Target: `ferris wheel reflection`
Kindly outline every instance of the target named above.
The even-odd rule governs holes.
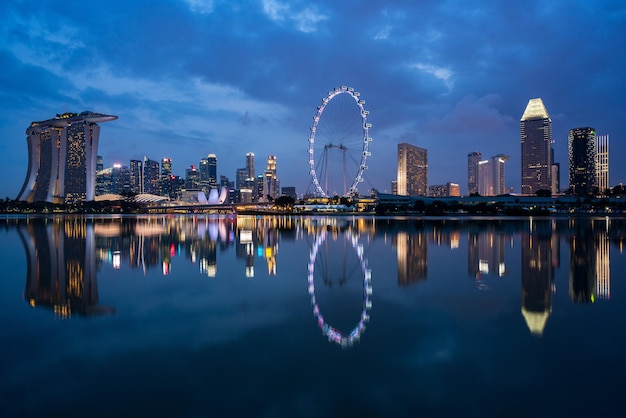
[[[318,326],[329,340],[345,348],[351,346],[360,339],[370,318],[372,288],[371,281],[371,271],[367,266],[367,261],[364,257],[363,245],[359,243],[357,236],[347,231],[338,236],[328,238],[329,231],[323,230],[318,233],[311,249],[308,267],[308,289],[314,316],[316,317]],[[329,278],[329,262],[332,257],[341,258],[341,275],[339,279],[339,285],[345,284],[350,275],[350,271],[356,269],[361,277],[363,285],[363,298],[362,309],[358,323],[350,332],[345,333],[326,322],[319,306],[315,291],[315,278],[321,276],[326,286],[331,286],[335,283]],[[329,240],[342,240],[346,251],[342,254],[328,249]],[[356,253],[356,258],[347,257],[347,251]],[[352,266],[349,260],[356,260]],[[316,275],[316,265],[318,271]]]

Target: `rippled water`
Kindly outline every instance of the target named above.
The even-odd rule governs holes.
[[[626,220],[611,218],[512,218],[232,217],[192,216],[96,217],[7,217],[0,219],[0,327],[0,417],[49,416],[109,417],[113,416],[220,417],[478,416],[482,417],[625,416],[626,408],[621,382],[626,373],[625,349],[626,305],[624,237]]]

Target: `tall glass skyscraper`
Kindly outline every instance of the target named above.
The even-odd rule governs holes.
[[[155,195],[161,195],[160,176],[160,166],[159,161],[154,160],[144,157],[143,164],[143,193]]]
[[[143,187],[143,168],[142,170],[143,165],[141,160],[130,160],[130,191],[133,193],[142,193]]]
[[[398,146],[398,164],[397,179],[398,195],[419,196],[426,196],[428,185],[428,161],[427,150],[407,143],[400,143]]]
[[[172,163],[170,158],[163,158],[161,161],[161,195],[171,197],[172,193],[172,186],[171,182],[172,170]]]
[[[570,129],[568,136],[569,177],[570,192],[579,195],[584,195],[594,193],[596,185],[596,133],[594,128],[588,127]]]
[[[609,177],[609,135],[596,135],[596,182],[600,193],[603,194],[610,188]]]
[[[476,151],[468,153],[468,195],[478,192],[478,177],[477,179],[478,171],[478,164],[482,159],[482,155],[479,151]]]
[[[540,190],[552,190],[552,184],[551,175],[552,173],[551,162],[552,126],[550,117],[541,98],[536,98],[529,101],[520,121],[521,159],[521,182],[522,194],[529,195],[533,195]]]
[[[36,202],[71,203],[94,200],[95,195],[97,155],[100,130],[98,123],[116,120],[117,116],[106,115],[86,111],[79,114],[69,113],[58,115],[54,118],[40,122],[33,122],[26,131],[29,157],[27,176],[16,200]]]

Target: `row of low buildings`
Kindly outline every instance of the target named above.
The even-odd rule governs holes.
[[[560,183],[560,164],[554,160],[552,129],[552,121],[541,98],[536,98],[529,101],[520,121],[521,168],[521,195],[533,195],[541,190],[556,194],[562,191]],[[609,187],[609,135],[597,135],[595,129],[591,127],[570,129],[568,136],[569,192],[576,195],[604,194]],[[459,184],[450,182],[443,185],[428,186],[428,149],[401,142],[398,146],[398,161],[397,180],[392,182],[392,194],[411,196],[429,196],[434,197],[461,196]],[[481,152],[474,151],[467,154],[467,195],[495,196],[514,192],[505,182],[505,162],[510,158],[502,153],[485,160]]]

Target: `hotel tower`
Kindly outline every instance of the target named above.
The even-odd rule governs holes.
[[[94,200],[96,180],[96,166],[100,126],[96,123],[114,120],[118,117],[85,111],[79,114],[69,113],[58,115],[55,118],[39,122],[33,122],[26,131],[29,158],[27,175],[17,200],[32,202],[71,203]]]

